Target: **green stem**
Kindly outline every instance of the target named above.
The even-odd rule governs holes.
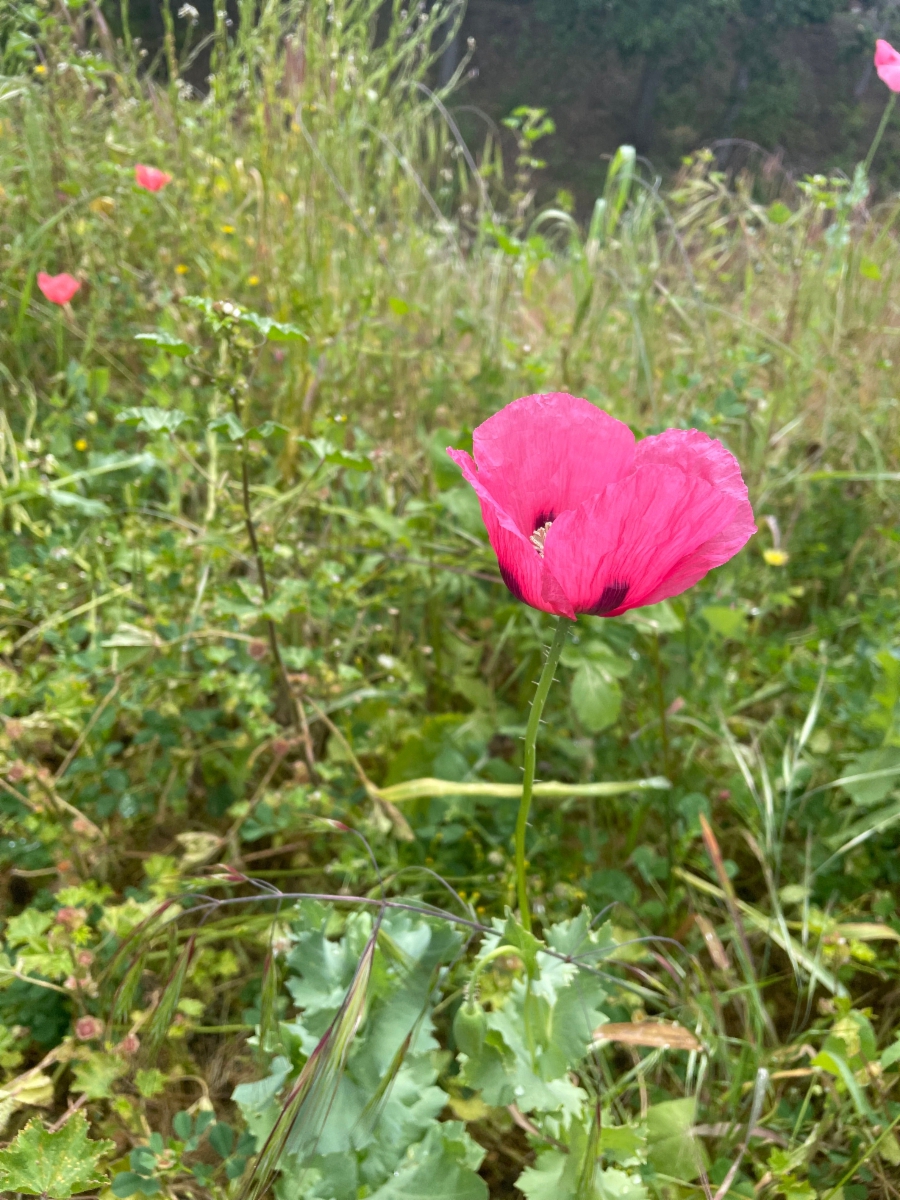
[[[466,1003],[472,1005],[477,997],[477,985],[479,977],[484,970],[494,959],[506,955],[519,955],[520,951],[516,946],[502,944],[488,952],[476,962],[466,988]]]
[[[891,115],[897,99],[897,93],[892,91],[886,105],[878,128],[869,149],[868,153],[864,162],[864,170],[867,175],[875,154],[879,145]]]
[[[522,925],[528,931],[532,930],[526,876],[525,843],[528,820],[535,778],[537,733],[544,707],[567,633],[568,618],[560,616],[552,643],[538,683],[525,734],[523,790],[515,830],[515,855],[518,901]]]

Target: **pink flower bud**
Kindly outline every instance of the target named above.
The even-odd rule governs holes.
[[[92,1016],[82,1016],[75,1022],[75,1034],[78,1039],[82,1041],[89,1041],[98,1039],[102,1036],[104,1029],[103,1022],[97,1018]]]

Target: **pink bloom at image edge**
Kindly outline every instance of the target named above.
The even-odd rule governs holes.
[[[173,180],[171,175],[157,168],[138,163],[135,167],[135,179],[138,186],[152,192],[158,192]]]
[[[52,276],[44,272],[39,272],[37,276],[37,283],[40,290],[47,300],[58,305],[66,305],[81,287],[81,283],[70,274],[64,273]]]
[[[877,39],[874,63],[879,77],[893,93],[900,92],[900,53],[890,43],[883,39]]]
[[[512,594],[532,607],[572,619],[579,613],[610,617],[678,595],[734,556],[756,531],[747,491],[736,459],[720,442],[697,430],[670,429],[637,442],[629,427],[586,401],[560,392],[517,399],[474,430],[474,460],[466,451],[447,449],[479,497],[483,517],[504,581]]]

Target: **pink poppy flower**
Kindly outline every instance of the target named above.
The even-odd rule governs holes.
[[[171,175],[157,168],[138,163],[135,167],[135,179],[138,186],[154,193],[163,189],[173,179]]]
[[[671,429],[636,443],[630,428],[583,399],[554,393],[524,397],[510,404],[474,430],[474,461],[467,452],[447,449],[479,497],[483,517],[504,581],[514,596],[537,609],[575,619],[578,612],[608,617],[680,594],[737,553],[757,529],[738,462],[722,444],[697,430]]]
[[[900,92],[900,53],[890,43],[883,39],[877,39],[874,63],[879,77],[888,87],[892,92]]]
[[[40,290],[48,301],[61,306],[67,304],[81,287],[81,283],[70,274],[64,273],[52,276],[44,272],[39,272],[37,276],[37,283]]]

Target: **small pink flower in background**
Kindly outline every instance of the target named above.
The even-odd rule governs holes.
[[[81,287],[81,283],[70,274],[64,273],[52,276],[44,272],[39,272],[37,276],[37,283],[40,290],[48,301],[61,306],[67,304]]]
[[[465,451],[447,450],[479,497],[482,514],[505,583],[514,596],[535,608],[572,619],[579,613],[608,617],[678,595],[735,555],[757,529],[738,462],[722,444],[699,431],[671,429],[636,443],[630,428],[583,399],[555,393],[525,397],[510,404],[474,430],[474,461]]]
[[[879,77],[893,93],[900,92],[900,53],[890,43],[883,39],[877,39],[874,63]]]
[[[116,1048],[121,1053],[129,1055],[135,1054],[140,1047],[140,1042],[138,1036],[132,1032],[125,1035]]]
[[[154,193],[163,189],[173,179],[171,175],[157,168],[138,163],[135,167],[135,179],[138,186]]]
[[[102,1036],[104,1029],[103,1023],[97,1018],[90,1016],[82,1016],[75,1022],[75,1034],[78,1039],[84,1041],[95,1040]]]

